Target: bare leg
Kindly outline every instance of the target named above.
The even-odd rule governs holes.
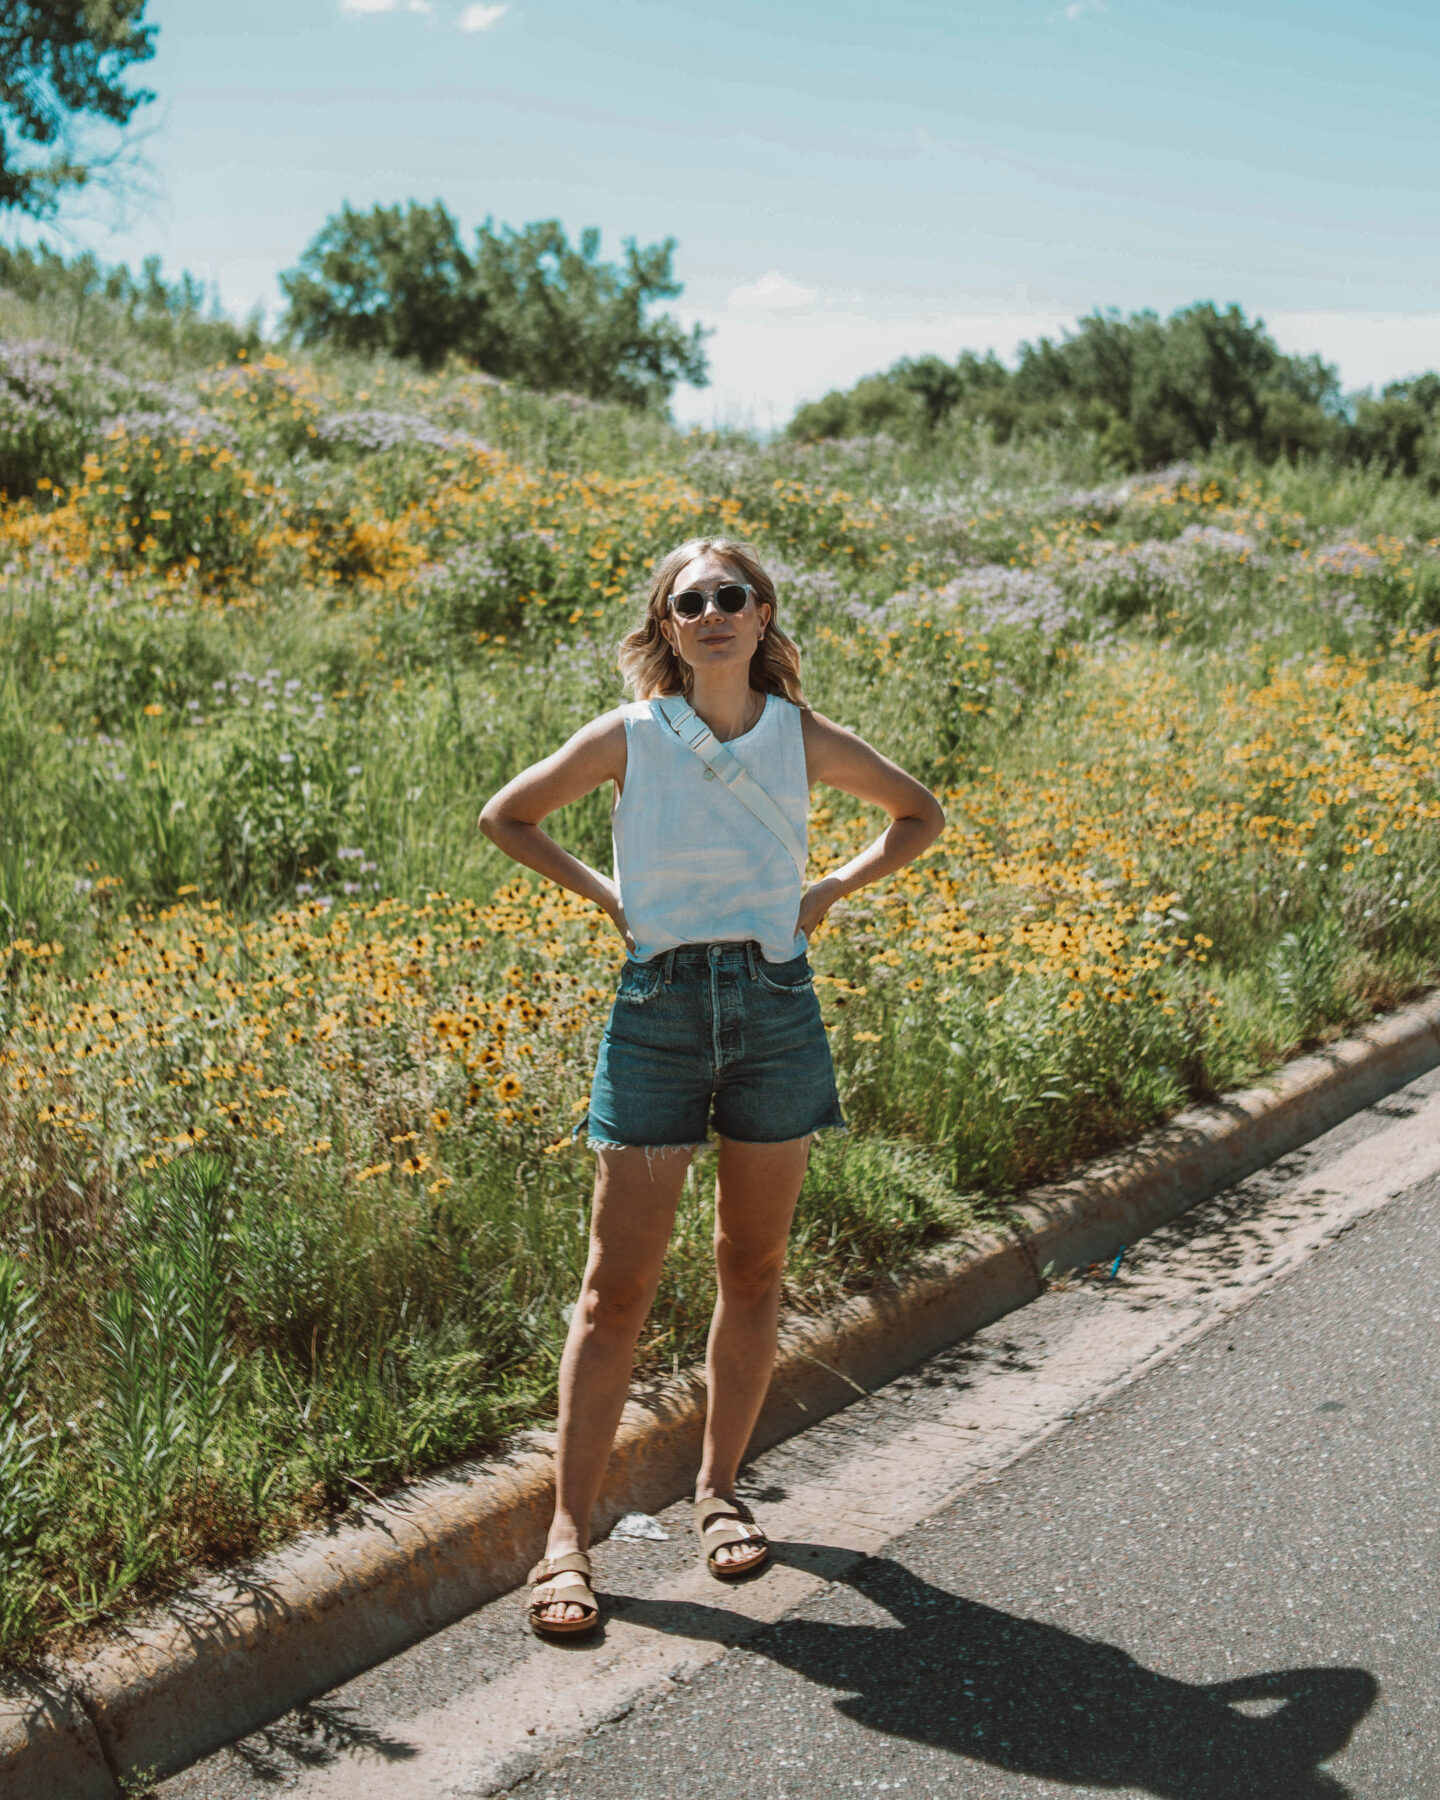
[[[720,1140],[715,1235],[718,1293],[707,1349],[708,1412],[697,1498],[733,1495],[738,1470],[768,1389],[775,1357],[779,1305],[787,1238],[809,1158],[809,1137],[764,1146]],[[719,1548],[715,1561],[742,1566],[760,1553],[738,1544]]]
[[[635,1343],[652,1304],[690,1156],[679,1149],[648,1155],[643,1149],[598,1151],[589,1254],[581,1292],[572,1315],[560,1369],[556,1509],[547,1544],[547,1557],[589,1547],[592,1510],[629,1388]],[[581,1617],[581,1608],[558,1601],[545,1608],[542,1617],[558,1620]]]

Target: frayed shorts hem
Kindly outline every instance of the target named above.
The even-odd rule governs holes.
[[[583,1133],[587,1147],[593,1151],[637,1149],[642,1150],[650,1157],[679,1153],[691,1154],[704,1146],[706,1140],[652,1145],[629,1143],[616,1139],[611,1139],[591,1129],[590,1115],[588,1111],[578,1120],[571,1133],[571,1143],[578,1143]]]
[[[589,1133],[586,1138],[586,1146],[592,1150],[642,1150],[649,1157],[680,1153],[691,1154],[704,1146],[707,1140],[691,1143],[656,1145],[640,1145],[611,1140]]]

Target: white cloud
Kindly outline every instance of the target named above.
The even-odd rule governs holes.
[[[885,317],[867,315],[862,302],[781,310],[736,306],[734,294],[724,309],[675,308],[683,324],[698,321],[716,329],[707,344],[712,384],[705,389],[676,388],[671,409],[683,425],[754,427],[765,431],[783,425],[798,404],[887,367],[902,356],[936,353],[951,361],[965,347],[981,352],[993,347],[1002,357],[1012,357],[1021,340],[1054,334],[1076,315],[1025,304],[995,313],[919,313]]]
[[[1071,0],[1071,3],[1066,5],[1063,11],[1063,17],[1068,21],[1076,21],[1090,14],[1104,13],[1107,9],[1105,0]]]
[[[339,0],[339,8],[342,13],[349,16],[363,16],[383,14],[397,9],[400,0]]]
[[[752,283],[736,288],[729,296],[728,302],[730,306],[774,312],[789,311],[812,306],[817,298],[817,290],[800,285],[777,270],[771,270]]]
[[[1338,367],[1343,388],[1378,387],[1440,366],[1440,312],[1365,312],[1328,309],[1261,311],[1261,317],[1281,348],[1291,354],[1317,353]]]
[[[457,20],[458,27],[461,31],[469,33],[480,33],[492,28],[509,9],[507,4],[490,4],[481,3],[468,5]]]

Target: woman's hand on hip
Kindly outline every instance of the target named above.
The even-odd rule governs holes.
[[[844,891],[837,882],[827,877],[816,882],[806,889],[801,900],[796,928],[809,939],[835,902],[842,898]]]
[[[626,945],[627,951],[634,954],[636,947],[620,898],[618,886],[613,880],[603,878],[606,891],[605,896],[598,902],[611,919]]]

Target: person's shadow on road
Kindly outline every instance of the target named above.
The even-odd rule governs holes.
[[[1150,1670],[1114,1646],[987,1606],[932,1586],[892,1560],[874,1557],[834,1573],[899,1624],[842,1624],[794,1616],[746,1640],[748,1648],[820,1685],[848,1692],[837,1708],[858,1724],[1027,1776],[1079,1786],[1139,1789],[1167,1800],[1343,1800],[1348,1790],[1318,1766],[1343,1748],[1379,1693],[1377,1680],[1363,1669],[1323,1667],[1274,1671],[1214,1685],[1192,1685]],[[735,1641],[731,1615],[686,1603],[630,1600],[625,1616],[676,1634]],[[778,1559],[830,1575],[835,1553],[814,1545],[776,1545]],[[1237,1703],[1261,1707],[1260,1717],[1237,1710]]]

